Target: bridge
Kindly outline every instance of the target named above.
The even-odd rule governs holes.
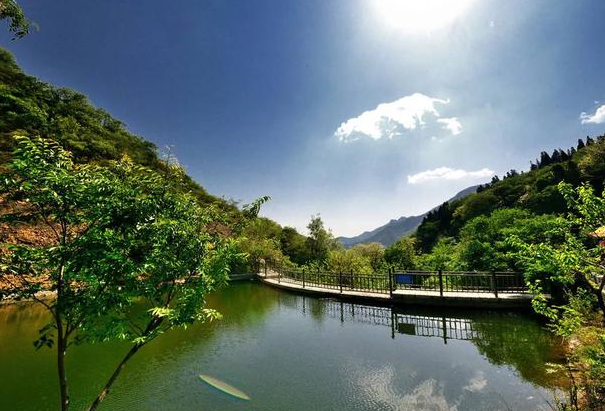
[[[529,291],[522,274],[513,272],[441,271],[393,270],[384,273],[366,274],[297,269],[273,266],[266,264],[259,269],[258,278],[265,284],[282,289],[344,299],[386,304],[412,304],[469,307],[512,308],[526,308],[531,306],[532,295]]]

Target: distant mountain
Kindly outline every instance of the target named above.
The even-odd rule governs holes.
[[[430,211],[418,216],[403,217],[389,221],[388,223],[371,231],[367,231],[355,237],[339,237],[338,239],[347,249],[357,244],[364,243],[377,242],[387,247],[397,241],[402,236],[411,234],[421,223],[426,214]],[[478,186],[476,185],[467,188],[461,191],[447,201],[449,202],[460,199],[468,195],[476,192]]]

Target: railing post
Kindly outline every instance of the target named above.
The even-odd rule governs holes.
[[[342,295],[343,289],[342,276],[342,272],[343,271],[339,272],[339,280],[340,292]]]
[[[267,263],[265,260],[264,267],[264,277],[267,278]]]
[[[305,288],[305,270],[303,267],[302,274],[302,287]]]
[[[492,271],[491,274],[491,280],[492,290],[496,298],[498,298],[497,281],[496,275],[494,271]]]
[[[391,268],[390,267],[388,271],[389,281],[389,293],[391,300],[393,297],[393,271],[395,271]]]
[[[278,283],[282,282],[281,281],[281,269],[278,269]]]
[[[353,276],[354,276],[353,270],[350,270],[350,276],[351,274],[350,281],[350,289],[353,290],[354,288],[354,280]]]
[[[440,296],[443,297],[443,276],[442,269],[440,269],[438,270],[439,286]]]

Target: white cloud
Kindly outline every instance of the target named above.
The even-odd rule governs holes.
[[[452,135],[458,135],[462,133],[462,125],[459,120],[455,117],[450,117],[452,118],[441,118],[437,120],[439,124],[440,123],[443,124],[443,128],[448,130],[450,131]]]
[[[592,115],[585,112],[582,112],[580,116],[581,124],[600,124],[605,123],[605,104],[596,109],[596,112]]]
[[[477,371],[475,377],[471,378],[468,385],[464,387],[464,389],[469,391],[474,392],[482,391],[486,386],[488,382],[487,381],[484,376],[484,375],[483,371]]]
[[[391,365],[387,365],[380,368],[373,369],[357,370],[359,387],[379,408],[397,411],[425,410],[438,411],[458,411],[457,402],[453,403],[449,402],[444,393],[443,386],[434,379],[424,380],[414,387],[410,385],[406,393],[401,393],[398,388],[400,382],[397,378],[395,371]]]
[[[475,171],[468,171],[461,169],[454,169],[446,167],[440,167],[435,169],[422,172],[412,175],[408,175],[407,180],[409,184],[418,184],[436,180],[450,180],[473,179],[490,177],[496,173],[492,170],[485,168]]]
[[[448,105],[449,100],[430,97],[420,93],[415,93],[392,102],[379,104],[375,109],[367,111],[356,117],[349,119],[338,128],[334,135],[341,141],[348,142],[364,137],[376,140],[383,138],[392,138],[401,134],[405,130],[414,130],[425,125],[425,115],[437,117],[441,116],[434,105],[439,104]],[[462,131],[462,126],[456,117],[438,119],[439,123],[443,124],[442,128],[449,130],[454,136]]]

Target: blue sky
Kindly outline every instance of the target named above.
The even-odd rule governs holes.
[[[27,72],[53,84],[76,89],[126,123],[129,129],[163,147],[170,146],[188,172],[213,194],[247,202],[264,194],[273,197],[262,213],[281,223],[303,229],[312,214],[319,213],[336,235],[354,235],[398,217],[422,213],[469,185],[488,181],[493,173],[503,174],[511,168],[526,169],[540,151],[569,146],[581,137],[605,132],[605,37],[602,32],[605,4],[602,0],[297,0],[74,1],[21,0],[21,5],[41,29],[22,40],[12,41],[4,29],[0,35],[0,45],[10,50]]]

